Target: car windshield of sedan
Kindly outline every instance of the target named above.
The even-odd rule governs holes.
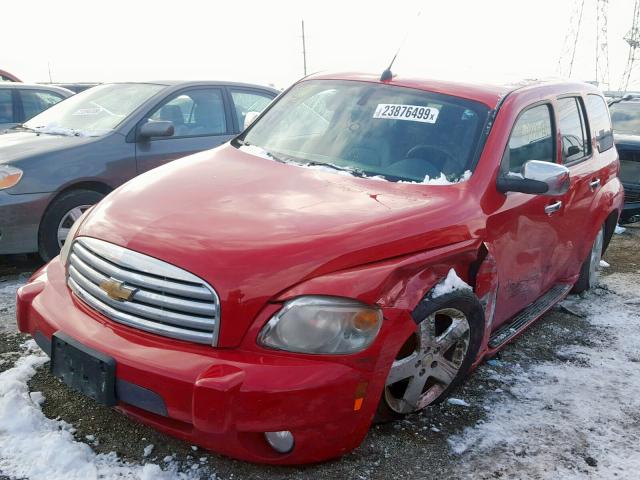
[[[640,135],[640,101],[621,101],[610,106],[611,118],[613,125],[614,132],[617,134],[636,135]]]
[[[113,130],[138,107],[156,93],[165,87],[161,85],[149,84],[105,84],[86,90],[59,103],[31,119],[19,128],[24,128],[47,134],[85,136],[101,136]]]
[[[408,88],[382,84],[354,81],[311,80],[302,82],[295,86],[278,101],[255,123],[232,143],[238,148],[276,160],[295,163],[310,167],[343,170],[357,176],[377,177],[390,181],[436,184],[448,184],[468,179],[472,172],[478,154],[481,135],[488,118],[489,108],[475,101]]]

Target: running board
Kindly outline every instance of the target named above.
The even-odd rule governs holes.
[[[514,316],[510,322],[506,324],[493,334],[489,341],[489,347],[493,349],[498,348],[517,334],[552,307],[555,303],[562,299],[570,290],[573,286],[566,284],[558,283],[551,288],[547,292],[534,302]]]

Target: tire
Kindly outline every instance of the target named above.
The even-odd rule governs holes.
[[[58,240],[59,232],[61,233],[70,227],[74,219],[76,219],[78,210],[83,211],[100,201],[105,196],[98,192],[90,190],[71,190],[59,196],[50,204],[45,213],[40,224],[38,236],[38,251],[41,258],[46,262],[50,261],[59,253],[61,246]]]
[[[376,416],[374,421],[379,423],[395,420],[443,401],[452,389],[459,385],[466,376],[479,351],[484,329],[484,316],[482,307],[476,296],[471,291],[460,290],[435,298],[425,297],[412,314],[418,325],[416,332],[409,337],[401,348],[389,371]],[[408,402],[405,397],[409,398],[411,390],[420,394],[418,402]],[[465,320],[468,326],[467,333],[463,333]],[[412,370],[413,377],[405,377]],[[456,342],[447,346],[452,340]]]
[[[602,226],[595,238],[589,253],[582,265],[578,279],[572,288],[571,293],[578,294],[588,290],[596,286],[598,282],[598,272],[600,268],[599,264],[603,253],[604,241],[604,226]]]

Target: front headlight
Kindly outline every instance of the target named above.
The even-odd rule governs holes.
[[[67,235],[67,237],[61,249],[60,254],[60,260],[62,264],[66,266],[69,254],[73,240],[77,234],[78,230],[93,207],[88,209],[74,222]]]
[[[20,180],[23,174],[23,172],[19,168],[8,165],[0,165],[0,190],[9,188],[15,186]]]
[[[358,352],[369,346],[378,334],[382,323],[382,313],[379,308],[366,305],[351,299],[319,296],[305,296],[286,302],[282,309],[264,326],[258,337],[259,343],[267,347],[299,353],[319,353],[342,354]]]

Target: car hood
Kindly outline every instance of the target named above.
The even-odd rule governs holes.
[[[354,177],[347,174],[280,163],[243,152],[227,144],[217,149],[186,157],[135,178],[104,199],[89,216],[78,234],[99,238],[163,260],[183,268],[208,281],[218,292],[222,305],[221,346],[225,335],[226,322],[242,323],[242,333],[264,304],[284,290],[306,279],[360,265],[470,239],[471,235],[464,212],[472,211],[465,183],[446,186],[409,185]]]
[[[24,159],[29,158],[54,151],[57,151],[95,141],[97,137],[88,137],[57,135],[20,131],[9,130],[8,132],[0,136],[0,163],[11,163],[17,165]]]

